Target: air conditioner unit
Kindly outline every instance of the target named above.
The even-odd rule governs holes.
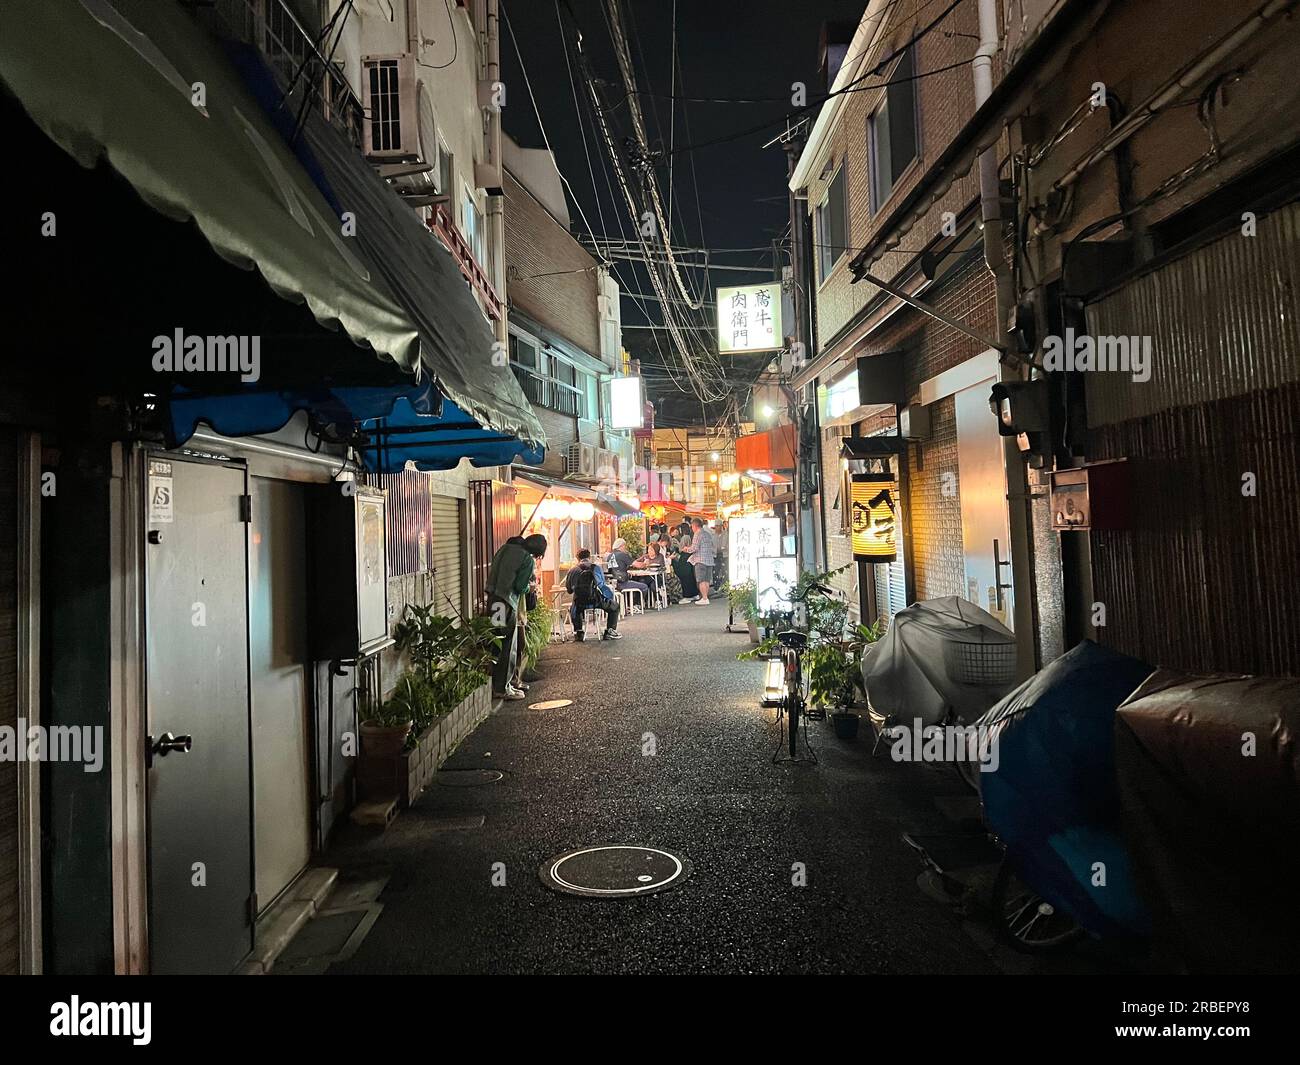
[[[596,449],[594,460],[594,476],[600,481],[618,481],[619,463],[617,454],[607,449]]]
[[[569,445],[566,464],[566,476],[590,480],[595,480],[597,476],[596,470],[597,464],[596,457],[598,449],[589,444],[578,442],[574,442]]]
[[[419,160],[421,153],[419,138],[415,60],[411,53],[388,55],[371,55],[362,57],[362,100],[365,117],[363,149],[367,158],[373,161]]]

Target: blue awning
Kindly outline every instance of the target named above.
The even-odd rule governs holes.
[[[426,380],[410,386],[380,385],[270,391],[251,387],[236,393],[217,395],[178,391],[168,399],[168,445],[180,446],[193,435],[201,421],[223,435],[233,437],[270,434],[280,429],[300,410],[310,411],[317,429],[355,448],[366,471],[381,473],[400,472],[410,463],[422,471],[453,469],[464,456],[475,466],[508,465],[516,461],[538,466],[544,459],[544,448],[528,446],[513,435],[484,428]]]
[[[545,448],[528,445],[512,435],[483,428],[448,398],[442,397],[440,416],[420,414],[420,396],[404,396],[397,399],[388,415],[361,421],[359,431],[367,440],[357,447],[367,471],[384,473],[400,472],[409,462],[424,471],[454,468],[466,456],[474,466],[508,465],[516,461],[530,465],[539,465],[544,460]]]

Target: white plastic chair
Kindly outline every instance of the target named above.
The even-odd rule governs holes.
[[[623,601],[623,611],[625,617],[645,613],[645,597],[641,589],[637,587],[627,587],[619,590],[619,594]]]

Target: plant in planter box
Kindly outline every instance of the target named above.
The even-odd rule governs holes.
[[[412,741],[426,730],[439,716],[452,710],[488,679],[501,640],[488,617],[450,618],[436,614],[432,608],[408,604],[403,619],[394,629],[394,637],[399,649],[408,655],[412,668],[399,681],[392,697],[401,699],[412,708],[414,725]]]

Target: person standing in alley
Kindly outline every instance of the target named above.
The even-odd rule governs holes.
[[[517,631],[520,597],[526,593],[533,577],[537,561],[545,555],[547,544],[545,536],[535,535],[524,538],[514,537],[501,546],[493,559],[487,581],[487,614],[501,637],[501,645],[493,673],[493,692],[496,697],[515,701],[524,699],[526,694],[513,684],[517,662]]]
[[[688,561],[693,565],[695,578],[699,591],[699,597],[696,601],[696,605],[709,605],[709,590],[713,575],[713,568],[716,557],[716,545],[711,532],[699,518],[692,518],[691,523],[692,530],[691,553]]]

